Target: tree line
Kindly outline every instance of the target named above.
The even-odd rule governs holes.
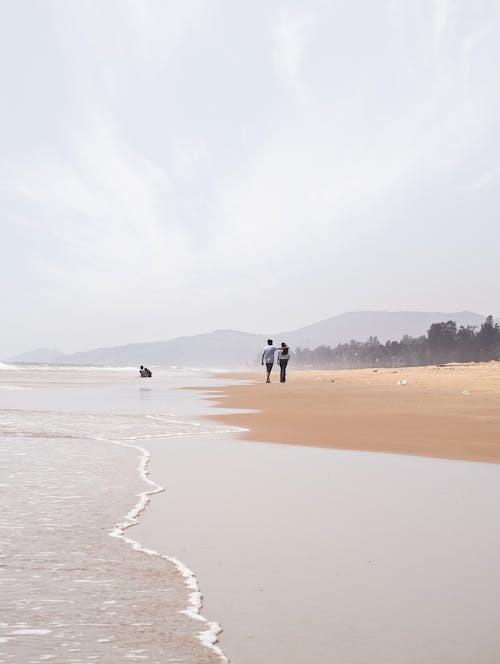
[[[294,353],[294,364],[302,368],[347,369],[373,367],[421,366],[432,364],[442,364],[452,362],[480,362],[500,359],[500,326],[494,322],[492,316],[488,316],[480,327],[470,325],[457,327],[456,321],[437,322],[432,324],[426,334],[416,338],[406,335],[399,341],[380,342],[377,337],[370,337],[365,343],[353,340],[348,343],[339,344],[335,347],[321,346],[313,350],[306,348],[297,348]]]

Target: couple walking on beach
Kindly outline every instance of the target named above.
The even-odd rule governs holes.
[[[283,341],[280,348],[273,345],[273,340],[269,339],[267,341],[268,345],[264,349],[262,356],[262,365],[266,364],[266,383],[270,383],[270,377],[274,362],[274,356],[277,351],[278,353],[278,363],[280,366],[280,382],[286,382],[286,368],[291,355],[288,346]]]

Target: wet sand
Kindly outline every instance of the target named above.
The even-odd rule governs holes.
[[[409,664],[494,664],[500,660],[500,633],[497,625],[500,608],[500,469],[499,465],[240,441],[231,434],[227,437],[151,440],[148,445],[152,455],[152,477],[167,489],[152,501],[132,535],[145,545],[179,558],[196,572],[204,598],[204,615],[214,616],[223,627],[219,643],[232,664],[302,664],[310,662]]]
[[[291,364],[286,384],[279,384],[279,372],[274,369],[271,384],[264,384],[264,371],[237,375],[249,383],[205,391],[208,397],[224,408],[248,410],[243,412],[212,415],[212,419],[250,429],[242,437],[250,440],[344,449],[384,452],[443,458],[500,463],[500,361],[473,365],[453,365],[394,369],[339,371],[294,371]]]
[[[247,384],[198,391],[221,409],[209,418],[250,429],[247,433],[212,440],[150,441],[155,476],[168,490],[153,503],[138,527],[138,538],[148,546],[173,552],[199,573],[206,611],[222,624],[221,647],[234,664],[301,664],[312,661],[409,663],[469,664],[473,661],[491,664],[500,658],[500,638],[494,618],[500,610],[500,535],[495,525],[500,517],[499,465],[456,460],[452,458],[497,461],[500,442],[498,384],[500,364],[384,371],[290,373],[289,383],[265,385],[262,373],[239,375]],[[399,454],[375,454],[369,451],[395,451]],[[351,450],[319,449],[350,446]],[[158,524],[167,523],[166,533]]]

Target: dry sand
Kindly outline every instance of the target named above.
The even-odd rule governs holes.
[[[209,398],[216,401],[216,405],[231,409],[250,409],[258,412],[222,413],[212,417],[225,423],[250,428],[242,437],[251,440],[355,450],[376,451],[453,459],[500,463],[500,361],[478,364],[468,364],[390,369],[371,369],[332,371],[294,371],[291,365],[286,384],[279,384],[279,371],[274,368],[271,385],[264,382],[264,371],[234,376],[251,382],[223,388],[219,391],[207,390]]]

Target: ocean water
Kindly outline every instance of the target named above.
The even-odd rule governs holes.
[[[134,539],[133,528],[153,495],[164,491],[149,475],[148,440],[226,435],[232,428],[200,422],[190,394],[177,388],[190,384],[210,384],[210,379],[189,371],[155,371],[152,380],[140,379],[136,368],[110,369],[0,366],[0,598],[0,662],[21,662],[28,664],[48,661],[58,663],[139,661],[150,662],[218,662],[227,660],[216,642],[220,628],[214,617],[204,617],[198,580],[182,562],[144,547]]]

